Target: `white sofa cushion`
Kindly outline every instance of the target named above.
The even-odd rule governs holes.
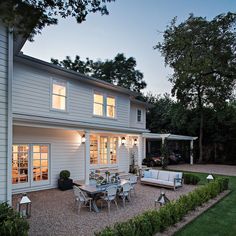
[[[169,181],[170,181],[174,182],[174,178],[179,178],[179,173],[175,172],[170,172],[169,175]]]
[[[170,180],[169,179],[169,173],[171,172],[165,171],[159,171],[158,179],[166,181]]]
[[[152,178],[157,179],[158,179],[158,177],[159,171],[157,170],[148,170],[151,172]]]
[[[169,181],[162,180],[158,179],[157,182],[157,183],[161,185],[174,186],[174,183]]]
[[[158,180],[153,178],[141,178],[141,181],[152,183],[158,183]]]

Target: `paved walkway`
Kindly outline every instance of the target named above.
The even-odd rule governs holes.
[[[236,165],[225,165],[207,164],[196,164],[192,165],[188,164],[181,164],[177,165],[169,165],[168,168],[169,169],[187,171],[198,172],[207,173],[218,174],[223,175],[236,176]]]

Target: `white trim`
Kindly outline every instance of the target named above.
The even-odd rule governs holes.
[[[13,69],[13,35],[12,31],[8,28],[8,117],[7,140],[7,177],[6,188],[7,194],[6,199],[11,206],[12,202],[12,143],[13,131],[12,126],[13,128],[12,113],[12,89]]]

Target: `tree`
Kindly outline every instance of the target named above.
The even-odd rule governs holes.
[[[143,75],[140,71],[136,69],[136,60],[132,57],[126,58],[123,53],[118,53],[114,59],[102,61],[101,60],[95,61],[86,58],[86,61],[82,61],[78,55],[75,57],[74,62],[68,55],[65,60],[60,61],[57,59],[51,59],[51,62],[56,65],[61,66],[68,69],[73,70],[98,79],[129,89],[133,91],[139,92],[146,87],[146,83],[143,79]]]
[[[235,30],[236,20],[236,14],[232,13],[217,15],[213,20],[209,21],[205,18],[199,17],[195,17],[191,14],[186,21],[176,26],[176,18],[173,19],[171,23],[164,32],[164,41],[159,43],[155,46],[165,58],[165,64],[173,68],[174,72],[170,80],[173,84],[172,95],[185,106],[190,109],[196,109],[200,121],[199,130],[199,161],[202,162],[202,150],[204,112],[205,108],[212,107],[217,110],[224,106],[226,102],[231,96],[235,82],[236,70],[236,34]]]
[[[57,17],[60,16],[63,18],[66,18],[70,16],[75,18],[78,23],[81,23],[86,20],[87,15],[90,13],[94,13],[99,12],[103,15],[107,15],[108,11],[106,5],[108,3],[115,0],[62,0],[2,0],[0,3],[0,15],[2,20],[10,27],[14,27],[20,35],[21,34],[27,37],[29,33],[31,40],[35,34],[40,33],[45,26],[57,24],[58,20]]]

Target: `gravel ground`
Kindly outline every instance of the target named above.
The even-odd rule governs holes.
[[[112,225],[116,222],[124,221],[149,209],[154,208],[154,200],[160,195],[161,188],[145,185],[137,184],[136,189],[136,196],[132,197],[131,202],[127,203],[125,208],[122,207],[122,203],[118,202],[119,207],[118,211],[114,205],[112,205],[110,214],[108,214],[107,207],[104,207],[100,213],[90,212],[88,208],[82,208],[80,214],[78,214],[74,202],[73,190],[63,191],[56,189],[47,190],[29,193],[28,195],[32,202],[32,215],[29,220],[30,226],[30,230],[29,234],[34,236],[43,235],[43,236],[52,235],[82,236],[84,235],[89,236],[109,225]],[[176,199],[180,196],[193,190],[196,187],[189,185],[185,185],[177,191],[169,190],[163,190],[166,192],[166,196],[171,200]],[[15,206],[19,195],[13,195],[13,205]]]
[[[169,164],[168,169],[177,170],[188,171],[197,172],[208,173],[224,175],[232,176],[236,176],[236,166],[234,165],[225,165],[207,164],[196,164],[192,165],[188,164],[181,164],[177,165],[170,165]]]

